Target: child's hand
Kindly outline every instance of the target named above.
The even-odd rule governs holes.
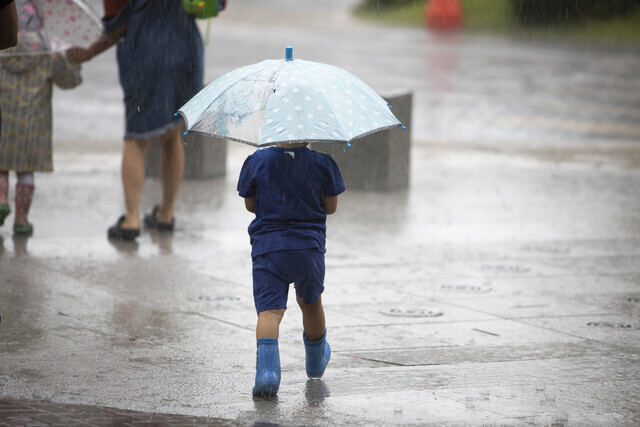
[[[67,49],[65,53],[67,60],[70,64],[79,64],[86,61],[91,60],[92,56],[89,50],[85,48],[79,47],[72,47]]]

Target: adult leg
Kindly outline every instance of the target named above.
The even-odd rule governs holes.
[[[185,160],[183,140],[181,130],[181,126],[177,125],[164,134],[160,140],[162,154],[161,159],[162,200],[159,206],[156,214],[156,218],[159,223],[171,223],[173,218],[174,205],[177,194],[183,177]]]
[[[146,139],[125,139],[122,154],[121,175],[124,192],[126,210],[124,220],[120,223],[120,227],[124,229],[138,229],[140,225],[139,208],[140,200],[145,180],[145,155],[150,145],[150,140]]]

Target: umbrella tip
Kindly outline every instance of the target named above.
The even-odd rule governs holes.
[[[285,60],[289,61],[293,60],[293,47],[291,46],[287,46],[285,49]]]

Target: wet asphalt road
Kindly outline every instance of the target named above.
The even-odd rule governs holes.
[[[294,0],[274,0],[267,6],[255,0],[235,3],[212,26],[207,52],[207,80],[239,66],[282,55],[285,45],[293,45],[296,57],[336,64],[357,75],[383,95],[410,90],[414,95],[410,187],[406,191],[380,192],[349,191],[341,196],[338,212],[329,218],[325,306],[333,357],[323,381],[306,380],[299,311],[293,306],[282,323],[280,345],[284,376],[277,400],[251,399],[255,363],[254,324],[247,226],[251,219],[234,191],[239,167],[252,148],[230,143],[225,177],[185,181],[178,198],[176,232],[171,236],[145,231],[135,244],[110,244],[105,230],[123,210],[118,156],[123,120],[113,51],[84,66],[85,83],[75,91],[55,93],[55,174],[36,174],[37,191],[31,213],[36,232],[29,240],[14,238],[6,224],[0,232],[0,424],[48,424],[204,423],[308,425],[638,425],[640,320],[640,86],[638,50],[600,47],[374,27],[349,20],[348,2],[333,1],[290,8]],[[159,183],[149,179],[141,206],[147,210],[157,202]]]

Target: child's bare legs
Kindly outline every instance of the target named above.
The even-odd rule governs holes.
[[[14,220],[14,234],[28,235],[33,232],[33,227],[28,220],[28,215],[32,200],[35,188],[34,175],[32,172],[17,172],[17,181],[15,195],[15,208],[16,210]]]
[[[10,214],[11,210],[8,204],[8,196],[9,176],[7,171],[0,171],[0,225],[3,225],[6,217]]]
[[[8,202],[9,175],[8,171],[0,171],[0,204],[7,204]]]
[[[284,315],[286,309],[275,309],[273,310],[266,310],[259,313],[256,331],[256,339],[259,340],[263,338],[272,338],[279,339],[279,326]]]
[[[313,304],[305,304],[300,297],[297,297],[298,304],[302,312],[303,320],[303,327],[308,341],[312,342],[319,341],[325,335],[325,317],[321,297]]]

